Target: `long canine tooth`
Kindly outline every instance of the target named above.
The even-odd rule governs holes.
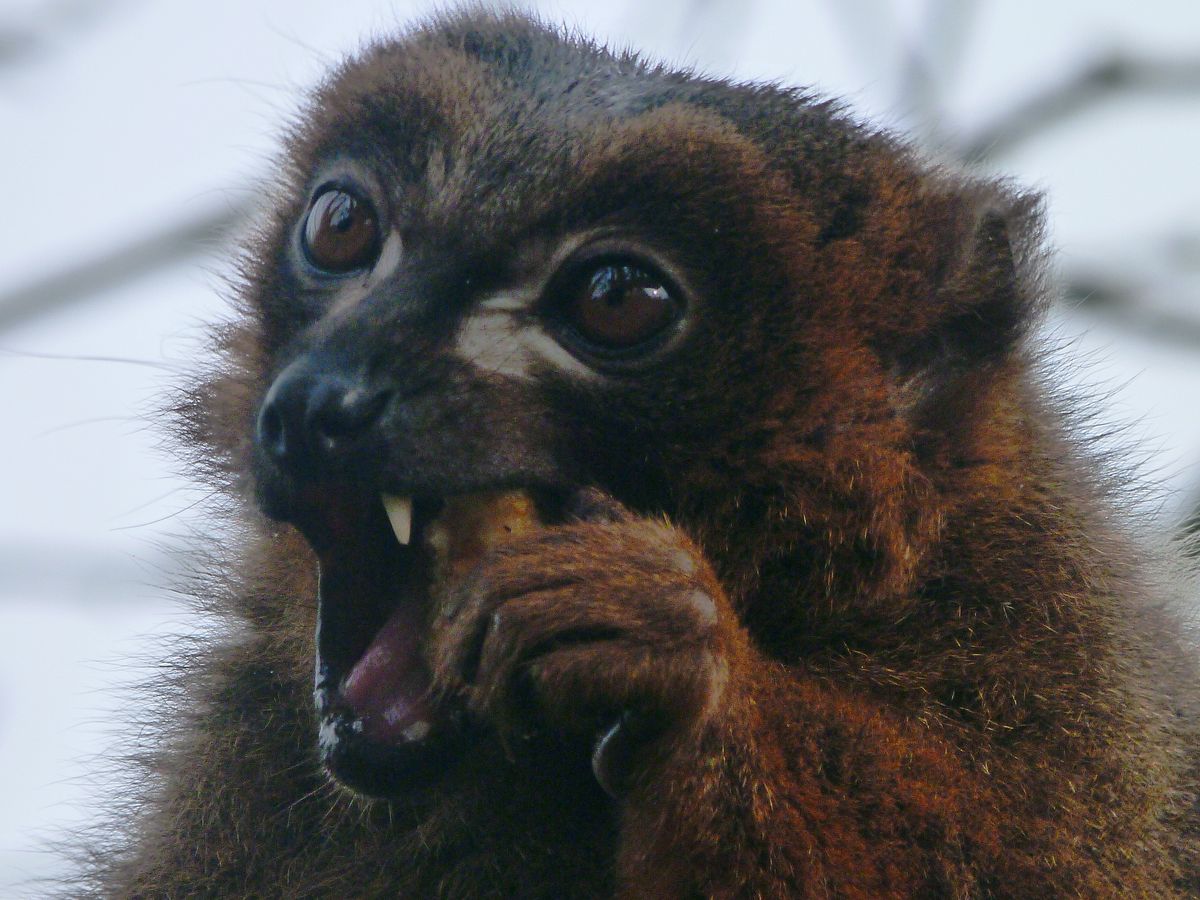
[[[396,538],[401,545],[408,545],[411,539],[412,523],[412,498],[403,496],[383,495],[382,500],[386,513]]]

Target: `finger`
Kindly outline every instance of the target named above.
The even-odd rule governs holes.
[[[632,513],[611,496],[595,487],[588,487],[579,490],[568,499],[565,509],[568,520],[601,524],[622,522],[632,518]]]

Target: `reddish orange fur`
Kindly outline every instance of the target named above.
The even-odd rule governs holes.
[[[458,612],[433,618],[428,650],[441,691],[460,698],[501,737],[453,764],[441,789],[412,803],[356,800],[325,782],[315,763],[310,692],[316,561],[296,532],[240,507],[248,532],[222,603],[244,630],[238,642],[215,650],[186,676],[197,703],[159,764],[162,780],[129,839],[95,878],[106,896],[713,897],[1186,897],[1200,892],[1196,800],[1198,747],[1192,650],[1170,605],[1170,586],[1143,562],[1113,510],[1113,494],[1043,388],[1035,344],[1024,337],[1042,304],[1035,202],[1004,187],[929,169],[891,139],[864,130],[803,95],[674,79],[672,101],[546,142],[544,166],[526,165],[502,204],[450,169],[428,221],[451,228],[465,209],[482,232],[542,217],[565,195],[636,205],[649,185],[667,182],[715,224],[731,266],[710,273],[709,298],[745,291],[759,303],[711,305],[704,366],[669,384],[694,427],[686,441],[661,422],[637,418],[651,401],[633,398],[625,424],[661,430],[656,469],[595,472],[612,514],[555,527],[495,550],[453,593]],[[453,140],[479,140],[477,120],[493,123],[489,149],[517,154],[522,134],[498,126],[526,86],[500,79],[475,45],[573,59],[592,52],[516,17],[455,16],[352,62],[325,88],[291,144],[290,165],[302,176],[332,128],[381,115],[372,104],[395,93],[444,117]],[[224,339],[226,366],[185,408],[189,436],[211,474],[236,499],[247,495],[251,422],[280,345],[272,253],[296,211],[285,201],[248,263],[247,315]],[[585,759],[525,746],[509,682],[539,640],[601,625],[618,636],[541,655],[531,671],[543,725],[574,747],[588,705],[648,705],[662,732],[637,754],[627,794],[613,802],[597,788]],[[467,662],[469,635],[498,614],[475,678]],[[628,79],[675,78],[642,68]]]

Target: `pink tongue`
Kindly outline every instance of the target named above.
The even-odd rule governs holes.
[[[422,618],[419,610],[408,604],[396,610],[345,679],[342,691],[343,697],[361,718],[365,735],[384,742],[395,743],[421,740],[429,731],[432,717],[427,696],[430,680],[419,651]]]

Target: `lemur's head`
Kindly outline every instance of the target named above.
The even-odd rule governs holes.
[[[420,648],[435,566],[426,533],[451,498],[520,488],[547,524],[567,514],[576,490],[596,486],[635,511],[670,515],[706,546],[739,604],[754,605],[756,574],[766,564],[793,557],[799,593],[852,593],[868,604],[911,578],[933,528],[905,499],[923,487],[943,431],[965,427],[961,383],[1002,367],[1025,320],[1029,297],[1015,276],[1011,221],[1026,212],[994,187],[931,179],[891,141],[850,124],[827,105],[798,92],[704,80],[563,37],[522,18],[449,18],[351,61],[320,90],[295,132],[276,210],[251,264],[248,282],[264,391],[254,414],[253,472],[262,509],[299,527],[321,560],[321,611],[317,682],[324,756],[335,774],[367,791],[384,791],[426,776],[462,731],[428,696]],[[345,687],[369,652],[387,652],[397,660],[350,694]]]

